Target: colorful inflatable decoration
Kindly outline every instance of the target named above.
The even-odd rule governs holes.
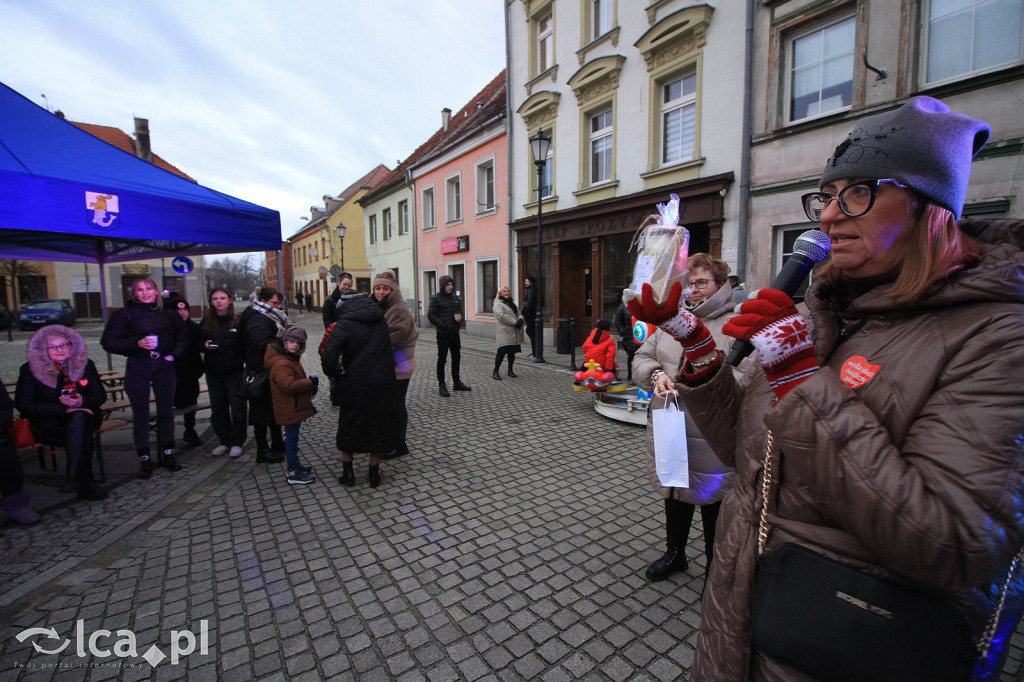
[[[634,317],[631,316],[633,337],[635,341],[638,345],[642,345],[650,336],[654,334],[656,328],[654,325],[641,321]]]
[[[625,391],[628,387],[625,382],[617,380],[613,372],[604,370],[594,359],[585,362],[581,371],[576,372],[573,390],[578,392],[585,391],[601,392],[610,391]]]

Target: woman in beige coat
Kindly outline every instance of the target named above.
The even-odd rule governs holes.
[[[706,577],[714,556],[715,527],[722,498],[733,486],[734,470],[722,463],[701,435],[697,427],[680,403],[680,408],[686,415],[686,444],[690,484],[688,488],[666,487],[661,484],[656,469],[652,417],[654,410],[663,408],[669,395],[676,394],[674,379],[683,350],[679,342],[658,328],[636,352],[632,368],[634,377],[641,388],[654,392],[649,406],[646,439],[646,468],[649,481],[664,499],[666,542],[666,553],[647,568],[646,577],[652,581],[664,580],[677,571],[685,571],[688,567],[685,549],[695,509],[700,506],[704,536]],[[723,325],[734,316],[731,288],[727,281],[729,266],[724,261],[712,259],[706,252],[692,255],[688,261],[690,289],[687,304],[710,330],[717,343],[726,348],[731,347],[732,339],[721,333]]]
[[[382,307],[388,327],[395,366],[395,373],[401,401],[401,423],[400,427],[401,445],[394,450],[382,454],[382,459],[392,459],[409,453],[406,439],[408,424],[408,413],[406,403],[406,396],[411,378],[415,368],[415,348],[419,333],[409,307],[403,300],[394,270],[386,269],[374,277],[372,288],[374,300]]]
[[[521,352],[521,344],[524,338],[523,331],[524,320],[512,298],[511,289],[507,286],[503,286],[499,290],[493,305],[493,309],[495,320],[495,333],[497,348],[492,379],[501,380],[499,371],[503,358],[508,357],[508,377],[516,378],[513,368],[516,353]]]

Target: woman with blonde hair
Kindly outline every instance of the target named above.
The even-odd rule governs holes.
[[[507,357],[508,377],[517,378],[513,368],[516,354],[522,350],[524,320],[512,298],[511,288],[503,285],[499,290],[493,305],[493,310],[496,324],[495,329],[497,348],[492,379],[501,380],[499,371],[503,359]]]
[[[184,353],[188,340],[188,335],[181,317],[174,311],[163,306],[160,291],[153,280],[141,277],[133,282],[125,306],[110,316],[101,338],[101,345],[107,352],[127,356],[124,385],[133,412],[133,437],[140,466],[138,478],[149,479],[153,471],[149,443],[150,391],[155,397],[157,415],[158,453],[158,465],[172,472],[182,470],[175,458],[173,401],[176,387],[175,359]]]

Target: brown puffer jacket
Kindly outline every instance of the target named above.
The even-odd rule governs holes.
[[[312,403],[313,382],[307,377],[298,357],[301,353],[294,355],[286,352],[277,340],[269,344],[266,349],[263,364],[268,369],[275,423],[282,426],[298,423],[316,414],[316,410]]]
[[[649,405],[646,433],[646,470],[648,479],[653,488],[663,496],[700,506],[719,502],[733,486],[734,470],[722,463],[703,437],[680,400],[679,407],[686,416],[686,438],[690,483],[689,488],[670,488],[662,486],[656,470],[652,419],[653,411],[664,407],[666,401],[653,394]],[[634,380],[645,390],[653,391],[652,374],[660,369],[671,377],[677,372],[682,351],[681,344],[658,328],[639,348],[632,364]],[[734,339],[721,333],[722,326],[734,316],[731,289],[727,283],[713,296],[692,310],[709,329],[719,349],[728,354]],[[738,380],[745,381],[744,375],[749,369],[751,361],[748,357],[741,365],[735,376]]]
[[[702,606],[702,621],[691,681],[806,680],[805,676],[754,651],[749,638],[760,504],[759,486],[768,428],[774,433],[774,459],[779,468],[770,500],[770,547],[793,541],[862,570],[927,592],[965,613],[976,638],[995,609],[996,594],[1010,562],[1024,542],[1024,389],[1019,378],[1024,358],[1024,225],[1021,221],[966,221],[960,225],[983,244],[982,262],[953,275],[925,301],[908,307],[883,298],[890,285],[881,285],[853,300],[840,315],[839,294],[820,281],[808,290],[806,315],[822,368],[777,403],[761,371],[752,371],[745,390],[733,378],[728,366],[705,385],[680,390],[703,435],[726,463],[736,464],[736,483],[721,507],[714,562]],[[1019,571],[1000,619],[1000,628],[1013,627],[1021,615],[1021,579]],[[989,659],[991,667],[1001,666],[1009,636]],[[843,328],[854,332],[840,344]]]

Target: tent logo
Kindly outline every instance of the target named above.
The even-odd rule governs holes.
[[[117,229],[119,216],[118,201],[118,195],[96,193],[87,191],[85,194],[88,223],[102,229],[111,231]]]

